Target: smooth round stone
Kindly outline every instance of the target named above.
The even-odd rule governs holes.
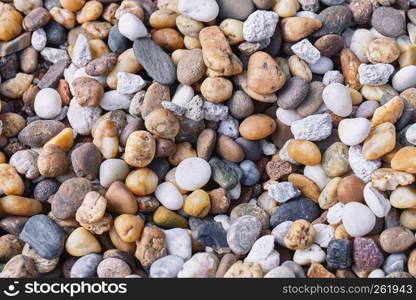
[[[267,229],[269,226],[269,217],[265,211],[255,204],[251,203],[243,203],[238,205],[233,208],[230,214],[230,218],[232,222],[233,221],[244,215],[251,215],[257,218],[261,222],[263,229]]]
[[[245,159],[253,161],[256,161],[261,158],[262,154],[261,146],[260,145],[258,141],[254,141],[248,140],[242,137],[235,139],[235,142],[239,144],[243,149],[245,155]]]
[[[352,20],[352,13],[350,9],[346,6],[331,6],[321,11],[318,17],[323,23],[321,29],[312,34],[317,37],[320,37],[324,35],[333,33],[337,34],[341,34],[347,27],[351,26]]]
[[[300,105],[296,108],[296,112],[300,115],[304,117],[308,116],[314,113],[318,110],[322,103],[322,94],[325,87],[323,83],[319,81],[312,81],[309,86],[309,90],[307,95]]]
[[[247,94],[240,90],[236,90],[230,100],[227,103],[228,108],[229,106],[229,111],[231,115],[235,118],[240,119],[242,119],[250,115],[254,112],[254,105],[253,101]]]
[[[217,267],[218,269],[219,260],[215,254],[206,252],[200,252],[194,254],[191,259],[184,263],[182,268],[179,272],[177,276],[179,278],[214,278],[216,273]]]
[[[381,34],[388,37],[395,38],[405,33],[405,29],[406,23],[405,17],[400,13],[400,11],[395,9],[391,7],[379,7],[373,11],[371,21],[371,25]]]
[[[119,20],[118,26],[120,34],[132,41],[134,41],[139,38],[146,37],[148,34],[146,27],[143,23],[136,15],[129,13],[123,13]]]
[[[343,209],[342,216],[342,222],[348,234],[354,237],[360,237],[365,235],[371,231],[374,227],[376,223],[376,218],[374,214],[367,206],[357,202],[350,202],[345,205]]]
[[[243,255],[248,253],[255,242],[259,236],[262,228],[261,222],[255,217],[250,215],[245,215],[235,220],[232,224],[227,233],[227,240],[228,244],[232,251],[236,254]]]
[[[265,278],[296,278],[296,276],[294,272],[288,268],[284,266],[279,266],[269,271],[264,277]]]
[[[407,264],[407,258],[406,254],[402,253],[396,253],[388,256],[384,262],[383,267],[384,272],[388,274],[394,272],[404,272]]]
[[[303,197],[299,197],[284,203],[277,209],[270,219],[270,226],[273,228],[283,222],[288,221],[293,221],[301,219],[311,222],[320,216],[320,209],[314,202],[307,198]]]
[[[311,180],[316,184],[317,184],[320,189],[324,189],[327,184],[330,180],[331,179],[327,176],[325,171],[322,165],[316,165],[312,166],[305,166],[304,171],[304,176],[308,177]]]
[[[66,42],[67,34],[67,30],[61,25],[55,22],[50,22],[45,28],[47,39],[47,43],[52,46],[59,46],[65,43]]]
[[[380,235],[380,244],[383,250],[388,253],[395,253],[402,252],[406,251],[409,247],[413,245],[415,241],[415,236],[413,232],[408,229],[401,226],[396,226],[398,227],[393,227],[385,229]]]
[[[392,81],[392,85],[394,89],[400,92],[401,92],[409,88],[416,86],[416,66],[414,65],[410,65],[401,69],[393,76]]]
[[[338,83],[331,83],[330,85],[326,86],[322,94],[323,100],[328,109],[332,111],[335,114],[341,117],[345,117],[349,116],[352,112],[352,101],[350,93],[348,87],[342,84]]]
[[[158,200],[167,208],[171,210],[177,210],[182,208],[184,200],[181,193],[180,192],[176,186],[169,182],[164,182],[158,186],[155,192],[155,195]]]
[[[344,269],[350,267],[352,263],[351,257],[352,247],[352,242],[347,239],[337,239],[331,241],[328,246],[326,259],[328,267],[334,269]]]
[[[150,277],[153,278],[176,278],[184,263],[184,262],[183,258],[175,255],[168,255],[161,258],[160,258],[153,263],[150,268]]]
[[[216,157],[214,157],[209,161],[210,167],[211,165],[212,177],[213,181],[215,182],[223,188],[226,189],[230,189],[236,186],[239,182],[238,173],[229,165],[223,161]]]
[[[100,184],[104,187],[109,187],[113,182],[118,181],[124,181],[127,176],[129,172],[129,166],[123,160],[119,159],[106,159],[100,166],[99,174]]]
[[[408,142],[414,145],[416,145],[416,124],[414,124],[407,128],[406,133],[405,135]]]
[[[111,28],[108,38],[108,45],[112,52],[119,53],[119,54],[123,52],[129,48],[130,41],[120,33],[119,29],[117,24]]]
[[[355,116],[358,118],[369,118],[373,116],[374,112],[380,105],[377,101],[376,101],[370,100],[372,101],[366,101],[362,102],[355,113]]]
[[[179,84],[172,99],[172,103],[182,107],[185,107],[188,103],[194,96],[194,91],[192,87],[187,85],[181,84]]]
[[[371,130],[371,123],[368,119],[364,118],[356,118],[352,119],[344,119],[339,123],[338,127],[338,131],[339,137],[342,142],[347,145],[352,146],[362,143],[366,139],[369,134]]]
[[[204,22],[208,22],[214,20],[218,16],[219,12],[219,6],[215,0],[196,0],[192,1],[184,0],[179,0],[178,5],[178,10],[184,15],[198,21]]]
[[[133,45],[134,54],[136,58],[146,71],[149,76],[153,79],[159,83],[163,85],[169,85],[173,84],[176,80],[176,68],[171,59],[169,55],[164,52],[162,48],[151,39],[149,38],[142,38],[136,40]]]
[[[96,277],[96,274],[97,268],[99,264],[103,259],[102,255],[93,253],[94,254],[89,254],[82,257],[78,259],[72,267],[71,269],[70,276],[72,278],[89,278]]]
[[[372,271],[379,268],[382,264],[384,260],[384,256],[380,249],[373,239],[369,238],[365,238],[359,237],[361,238],[355,238],[353,244],[353,260],[357,268],[357,269],[367,271]]]
[[[198,241],[206,246],[216,250],[228,248],[227,238],[227,234],[224,228],[224,223],[220,223],[215,218],[216,222],[210,222],[204,223],[198,226],[193,232],[194,236]]]
[[[368,278],[384,278],[385,276],[385,272],[384,274],[383,270],[379,269],[374,269],[376,270],[371,271],[369,275],[368,274]]]
[[[100,107],[96,107],[80,106],[77,99],[73,98],[70,103],[67,115],[68,120],[72,128],[78,133],[82,135],[90,135],[92,128],[96,121],[100,118],[102,110]]]
[[[302,116],[297,113],[296,110],[290,109],[284,109],[279,107],[276,111],[276,116],[279,121],[288,126],[291,126],[293,122],[302,119]]]
[[[376,216],[380,218],[384,218],[387,215],[391,208],[391,205],[388,198],[377,189],[373,187],[372,183],[370,182],[366,184],[366,185],[363,192],[365,201],[368,206],[373,212]]]
[[[309,67],[312,72],[313,73],[322,75],[329,71],[333,69],[334,65],[332,60],[330,58],[323,56],[321,56],[317,62],[313,64],[309,64]]]
[[[62,103],[61,98],[59,94],[55,89],[50,88],[46,88],[39,91],[36,96],[34,103],[34,110],[36,114],[40,117],[44,119],[53,119],[61,113],[61,107]]]
[[[300,105],[305,98],[309,90],[309,83],[305,79],[298,77],[291,77],[286,83],[283,88],[278,91],[277,96],[277,102],[278,106],[284,109],[293,109]]]
[[[219,16],[223,19],[229,18],[243,21],[247,19],[248,16],[252,13],[254,9],[254,5],[252,0],[218,0],[219,10]]]
[[[166,247],[168,255],[173,255],[178,256],[184,259],[185,261],[191,258],[192,254],[192,243],[191,238],[187,231],[181,228],[175,228],[164,231],[165,235],[165,239]]]
[[[177,185],[182,189],[189,191],[193,191],[202,187],[207,184],[211,176],[211,168],[208,162],[201,158],[195,157],[184,159],[177,167],[175,173],[175,177]]]
[[[243,172],[243,176],[241,180],[241,183],[248,186],[253,185],[258,182],[261,176],[256,164],[252,161],[248,160],[245,160],[239,164],[239,166]]]
[[[25,224],[22,231],[19,236],[19,239],[29,244],[31,248],[33,248],[39,256],[46,259],[50,259],[58,257],[61,255],[64,249],[64,242],[66,234],[61,227],[58,226],[53,220],[49,218],[45,215],[35,215],[28,220]]]
[[[116,90],[111,90],[109,91],[104,93],[102,99],[101,97],[100,106],[101,108],[108,111],[121,110],[128,110],[130,106],[131,102],[131,97],[128,95],[123,94]]]
[[[286,267],[289,269],[295,274],[296,278],[304,278],[306,277],[304,269],[298,264],[293,261],[289,260],[287,260],[280,265]]]

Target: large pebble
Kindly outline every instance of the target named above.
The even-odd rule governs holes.
[[[93,253],[94,254],[89,254],[82,257],[75,262],[71,269],[71,273],[70,274],[71,278],[89,278],[94,277],[96,276],[97,268],[99,264],[102,260],[102,255]]]
[[[175,178],[177,183],[180,188],[189,191],[193,191],[202,187],[207,184],[211,176],[211,170],[210,166],[204,159],[195,157],[193,158],[188,158],[182,161],[177,167],[175,174]]]
[[[262,226],[260,221],[256,217],[248,215],[245,215],[235,220],[232,224],[227,233],[227,240],[230,247],[232,251],[236,254],[244,254],[248,253],[260,234]]]
[[[302,139],[312,141],[317,141],[326,139],[331,133],[332,127],[332,123],[331,118],[329,114],[318,114],[312,115],[307,117],[300,120],[294,121],[291,125],[291,131],[296,139]]]
[[[143,23],[138,17],[131,13],[125,13],[119,18],[118,28],[121,34],[125,37],[132,41],[135,41],[136,39],[146,37],[148,34],[146,27]]]
[[[299,197],[292,200],[286,202],[281,205],[270,218],[270,226],[274,227],[285,221],[294,221],[299,219],[303,219],[311,222],[319,216],[320,212],[319,207],[312,201],[307,198]]]
[[[157,260],[151,265],[150,270],[150,274],[151,278],[176,278],[177,275],[182,268],[184,263],[184,262],[183,258],[175,255],[167,255]]]
[[[339,83],[332,83],[324,89],[322,97],[324,102],[328,108],[330,110],[337,115],[341,117],[346,117],[350,115],[352,111],[352,102],[351,95],[348,88],[344,85]]]
[[[279,19],[278,15],[274,12],[271,11],[257,10],[248,17],[244,24],[243,31],[244,39],[249,42],[258,42],[268,38],[272,37],[275,31],[276,26]]]
[[[178,2],[178,10],[184,15],[198,21],[204,22],[208,22],[214,20],[218,16],[219,12],[219,6],[215,0],[198,0],[194,1],[180,0]]]
[[[338,128],[338,134],[341,141],[345,144],[349,146],[353,146],[359,144],[365,140],[369,134],[371,129],[371,123],[368,119],[362,118],[356,118],[352,119],[344,119],[339,123]]]
[[[374,214],[367,206],[357,202],[350,202],[345,205],[343,209],[342,217],[342,221],[346,231],[350,235],[354,237],[360,237],[365,235],[371,231],[374,227],[376,223],[376,218]]]

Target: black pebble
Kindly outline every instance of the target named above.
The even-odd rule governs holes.
[[[55,22],[50,22],[45,28],[46,33],[47,37],[47,41],[48,45],[53,46],[59,46],[65,43],[67,38],[67,30],[61,25]]]
[[[335,269],[344,269],[350,267],[352,263],[351,255],[352,249],[352,242],[347,239],[339,239],[335,240],[331,240],[328,246],[327,251],[327,259],[326,257],[328,268]]]

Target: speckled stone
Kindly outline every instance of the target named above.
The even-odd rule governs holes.
[[[215,222],[210,222],[201,224],[197,227],[196,231],[193,231],[193,234],[195,234],[197,240],[206,246],[213,248],[215,250],[226,248],[228,248],[227,238],[227,234],[223,227],[222,227],[221,223]]]
[[[384,256],[379,247],[374,241],[373,239],[369,238],[359,237],[361,238],[355,238],[353,244],[353,260],[358,269],[361,270],[371,271],[377,269],[382,265],[384,260]]]
[[[261,223],[255,216],[245,215],[235,220],[232,224],[227,233],[227,241],[232,251],[236,254],[245,254],[249,252],[252,246],[259,236],[261,231]]]
[[[352,263],[351,255],[352,247],[352,241],[345,239],[338,239],[330,241],[327,250],[327,255],[326,259],[328,267],[334,269],[344,269],[350,267]]]

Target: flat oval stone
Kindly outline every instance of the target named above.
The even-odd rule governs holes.
[[[57,225],[53,220],[49,218],[45,215],[37,215],[30,218],[26,223],[22,231],[19,236],[21,240],[27,243],[35,250],[37,254],[43,258],[47,259],[51,259],[57,257],[61,255],[64,249],[64,241],[66,235],[62,228]]]
[[[118,25],[114,25],[111,29],[108,38],[108,45],[111,50],[116,53],[121,53],[128,49],[130,42],[128,39],[121,34],[118,28]]]
[[[219,16],[223,19],[229,18],[233,19],[237,19],[242,21],[246,20],[249,15],[253,12],[254,8],[253,1],[251,0],[217,0],[220,9]]]
[[[176,68],[173,63],[170,57],[164,52],[160,46],[155,43],[152,39],[148,38],[141,38],[143,39],[138,39],[134,42],[133,47],[134,53],[137,59],[147,72],[150,77],[161,84],[166,85],[170,85],[174,83],[176,79]]]
[[[307,198],[303,197],[299,197],[292,200],[286,202],[282,204],[270,218],[270,226],[273,228],[283,222],[288,221],[293,221],[301,219],[311,222],[320,216],[320,209],[314,202]]]
[[[65,128],[64,124],[60,122],[52,120],[38,120],[28,124],[26,127],[21,130],[18,136],[19,139],[22,143],[31,147],[41,147],[49,140],[55,136]]]

